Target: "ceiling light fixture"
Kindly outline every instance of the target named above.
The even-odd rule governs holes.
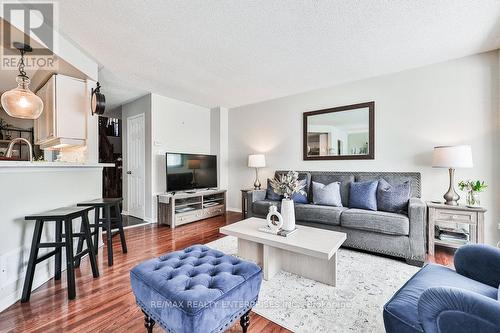
[[[29,88],[30,80],[25,71],[24,70],[25,65],[24,58],[25,53],[32,52],[32,48],[28,45],[23,43],[15,42],[14,46],[20,51],[21,57],[19,64],[19,74],[16,79],[18,85],[17,87],[2,94],[1,99],[1,104],[3,108],[9,116],[17,118],[30,119],[37,119],[43,111],[43,102],[40,97],[36,96]]]

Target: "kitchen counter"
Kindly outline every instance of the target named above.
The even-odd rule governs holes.
[[[112,163],[80,163],[58,162],[45,162],[39,161],[41,162],[17,161],[0,161],[0,169],[5,168],[12,168],[16,169],[23,168],[94,168],[113,167],[116,166]]]

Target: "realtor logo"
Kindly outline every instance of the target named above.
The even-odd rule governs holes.
[[[55,47],[54,29],[56,4],[51,2],[2,2],[2,29],[1,33],[2,37],[2,56],[1,69],[7,69],[16,70],[19,59],[19,52],[14,45],[15,42],[19,42],[29,45],[33,48],[33,52],[25,55],[26,69],[54,69],[55,64],[53,51]]]

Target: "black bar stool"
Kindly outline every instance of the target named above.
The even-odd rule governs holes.
[[[36,221],[23,290],[21,302],[25,302],[29,301],[36,265],[41,262],[55,255],[55,280],[61,279],[61,266],[62,248],[65,247],[66,251],[68,298],[73,300],[76,296],[75,287],[75,276],[74,272],[75,260],[80,261],[81,257],[88,253],[94,278],[100,277],[97,264],[94,254],[88,250],[94,248],[92,242],[88,217],[88,212],[92,209],[89,207],[64,207],[32,215],[26,216],[24,220],[34,220]],[[55,242],[40,243],[43,227],[46,222],[55,222]],[[76,254],[73,253],[73,237],[78,237],[85,240],[88,248],[84,251],[78,250]],[[73,233],[72,225],[73,220],[81,217],[81,233]],[[40,248],[52,248],[56,248],[38,258],[38,253]],[[64,234],[62,233],[63,225],[64,221]]]
[[[108,259],[108,266],[113,266],[113,253],[112,238],[115,234],[112,233],[112,229],[117,228],[121,243],[123,253],[127,253],[127,249],[121,214],[120,205],[122,201],[122,198],[100,198],[91,201],[78,203],[77,206],[83,206],[90,207],[90,209],[95,208],[95,213],[94,224],[90,224],[90,228],[94,229],[91,233],[94,237],[94,253],[97,254],[98,250],[98,243],[99,227],[106,231]],[[81,250],[83,246],[83,237],[80,237],[78,244],[78,249]],[[111,217],[111,208],[114,207],[116,213],[116,217]],[[77,259],[76,268],[80,264]],[[102,209],[102,215],[99,213]]]

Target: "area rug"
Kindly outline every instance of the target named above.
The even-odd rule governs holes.
[[[404,262],[352,250],[342,248],[338,250],[337,261],[337,286],[333,287],[289,273],[282,271],[268,281],[263,281],[258,303],[252,311],[294,332],[329,332],[384,332],[383,317],[383,306],[402,285],[414,274],[418,271],[417,267],[408,265]],[[237,255],[237,237],[227,236],[206,245],[228,254]]]

